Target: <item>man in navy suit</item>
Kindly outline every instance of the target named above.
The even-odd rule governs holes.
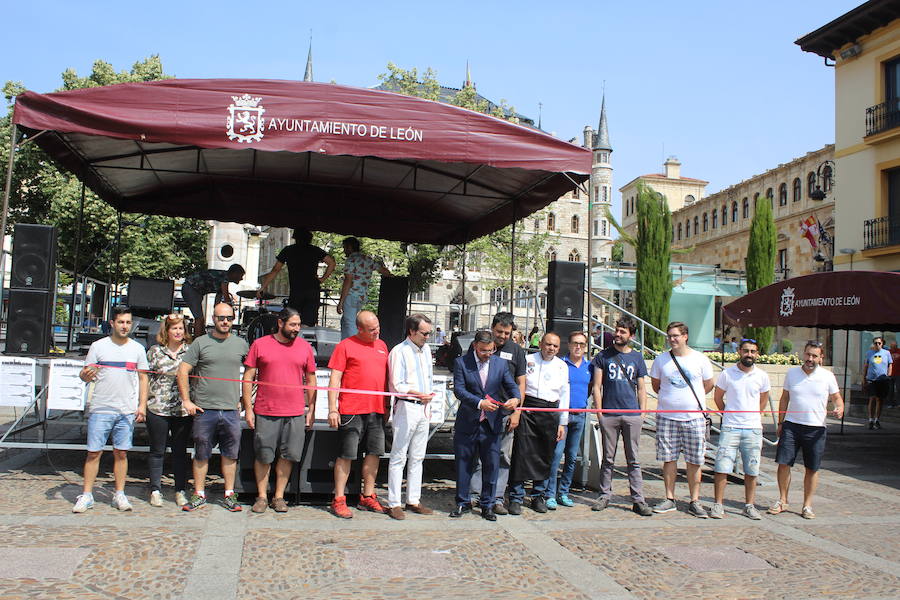
[[[475,468],[475,457],[480,457],[482,468],[482,484],[480,501],[482,517],[490,521],[497,521],[494,512],[495,490],[499,465],[500,438],[503,431],[502,416],[498,408],[513,410],[518,404],[520,394],[519,389],[509,372],[506,361],[493,355],[495,348],[493,337],[490,331],[478,331],[473,342],[473,350],[456,359],[454,367],[454,391],[459,401],[454,430],[454,448],[457,474],[456,507],[448,516],[458,518],[472,509],[469,500],[471,476]],[[504,404],[494,399],[501,397],[509,398]]]

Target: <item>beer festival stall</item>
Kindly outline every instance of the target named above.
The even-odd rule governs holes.
[[[88,188],[121,213],[175,216],[283,227],[302,226],[310,230],[442,246],[460,244],[501,229],[546,206],[590,178],[591,152],[532,128],[446,104],[377,90],[310,82],[237,79],[172,79],[41,94],[30,91],[16,97],[10,157],[0,230],[6,230],[11,174],[16,147],[26,143],[38,144],[58,166],[72,173]],[[81,361],[20,355],[2,357],[8,374],[0,388],[0,404],[24,407],[23,417],[32,413],[38,422],[22,427],[18,421],[0,438],[0,446],[83,449],[82,439],[52,440],[46,437],[49,410],[83,410],[82,385],[76,374]],[[10,442],[8,437],[33,426],[41,433],[37,442]],[[87,260],[76,253],[75,276]],[[44,382],[38,395],[34,385]]]
[[[846,331],[844,349],[843,394],[847,412],[850,408],[848,384],[850,331],[900,331],[900,273],[868,271],[831,271],[811,274],[784,280],[756,290],[724,306],[723,311],[727,321],[741,327],[765,327],[792,326]],[[841,430],[843,434],[844,419],[842,415]]]

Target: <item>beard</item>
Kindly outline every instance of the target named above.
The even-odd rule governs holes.
[[[280,331],[283,336],[288,339],[291,340],[295,339],[298,336],[299,332],[287,329],[288,328],[282,328]]]
[[[740,363],[744,366],[747,367],[751,367],[755,364],[755,360],[753,357],[749,356],[745,356],[740,359]]]

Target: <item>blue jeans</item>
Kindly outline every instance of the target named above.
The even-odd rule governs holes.
[[[356,318],[364,303],[363,299],[348,294],[344,302],[343,311],[341,317],[341,339],[345,339],[357,334],[358,329],[356,323]]]
[[[555,498],[559,495],[568,495],[571,485],[581,444],[585,423],[586,413],[570,413],[565,439],[557,442],[553,459],[551,463],[551,473],[545,496],[549,498]],[[565,452],[565,461],[562,474],[557,481],[558,467]]]

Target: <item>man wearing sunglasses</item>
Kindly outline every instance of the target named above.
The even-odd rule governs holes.
[[[189,502],[182,507],[184,511],[192,511],[206,505],[205,480],[212,449],[218,444],[221,456],[222,472],[225,483],[224,507],[231,512],[241,511],[234,489],[241,434],[239,413],[241,394],[241,367],[249,351],[247,341],[230,333],[236,315],[230,304],[220,303],[214,307],[214,328],[212,332],[195,339],[185,354],[177,375],[177,382],[184,409],[194,418],[192,432],[195,448],[193,467],[195,492]],[[193,385],[189,386],[189,375],[194,374]]]
[[[892,353],[884,349],[884,339],[876,336],[873,341],[873,349],[867,350],[865,362],[863,366],[863,389],[869,394],[868,411],[869,420],[868,429],[881,429],[880,418],[884,400],[890,395],[891,381],[889,374],[892,362]]]

